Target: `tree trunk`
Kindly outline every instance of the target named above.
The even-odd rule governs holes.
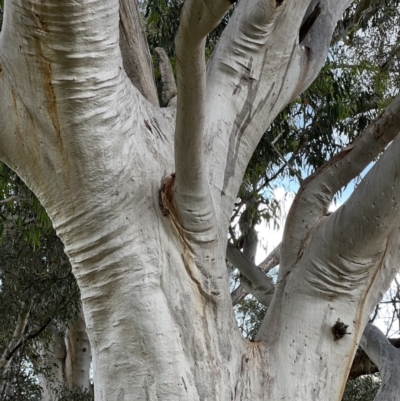
[[[82,294],[83,308],[92,350],[96,401],[151,400],[340,400],[353,357],[369,313],[395,273],[398,256],[399,142],[394,141],[345,206],[329,216],[325,215],[332,197],[382,151],[400,130],[398,98],[366,131],[363,137],[304,182],[289,215],[281,250],[281,266],[276,289],[256,342],[246,342],[239,333],[233,313],[225,265],[226,237],[231,213],[245,168],[263,132],[283,107],[311,84],[324,62],[335,25],[350,1],[323,2],[309,1],[296,2],[251,0],[239,3],[206,69],[203,48],[207,34],[216,27],[232,4],[224,0],[206,1],[187,0],[182,8],[177,43],[177,108],[157,108],[144,99],[124,71],[119,44],[119,0],[72,1],[10,0],[6,3],[3,28],[0,38],[0,116],[8,116],[0,121],[0,157],[24,179],[46,208],[69,257]],[[308,25],[298,42],[304,20]],[[310,24],[308,15],[317,15]]]
[[[52,331],[52,335],[51,340],[47,346],[41,346],[39,351],[40,355],[39,364],[38,368],[42,370],[38,377],[39,383],[42,389],[42,401],[56,401],[60,390],[65,383],[65,362],[66,352],[64,339],[60,337],[54,329],[50,328]]]
[[[92,392],[90,381],[91,348],[86,329],[86,326],[82,310],[77,319],[69,325],[65,340],[66,346],[66,353],[65,366],[66,380],[69,390],[79,389],[78,388]]]
[[[70,324],[65,337],[61,337],[57,331],[50,326],[52,336],[48,344],[42,345],[39,351],[41,357],[36,368],[42,371],[38,378],[43,391],[42,396],[42,401],[54,401],[58,400],[60,393],[66,390],[75,390],[79,389],[91,393],[92,389],[90,382],[91,349],[82,312],[77,319]]]

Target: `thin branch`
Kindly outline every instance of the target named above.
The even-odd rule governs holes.
[[[268,255],[259,265],[260,269],[265,273],[269,272],[272,269],[277,266],[280,262],[281,247],[281,243],[275,247]]]
[[[303,179],[300,173],[294,169],[292,167],[290,164],[278,150],[272,142],[270,142],[272,149],[278,156],[288,168],[292,173],[292,174],[298,178],[300,184],[302,183]]]
[[[8,204],[9,203],[20,200],[20,198],[18,196],[14,195],[11,196],[5,199],[1,200],[0,201],[0,205]]]
[[[53,319],[54,318],[54,314],[51,318],[48,318],[42,326],[34,332],[27,335],[26,334],[25,341],[28,340],[32,339],[38,336],[46,329]]]

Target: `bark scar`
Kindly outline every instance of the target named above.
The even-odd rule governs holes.
[[[159,205],[162,213],[164,217],[169,217],[173,227],[176,231],[182,242],[185,248],[192,252],[192,248],[186,236],[184,228],[176,206],[173,197],[174,191],[173,187],[175,180],[175,173],[173,173],[164,179],[163,183],[159,192]]]

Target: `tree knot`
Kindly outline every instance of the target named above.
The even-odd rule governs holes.
[[[332,327],[332,332],[334,336],[334,341],[338,340],[342,338],[347,334],[352,334],[348,332],[347,331],[347,327],[348,329],[349,325],[347,325],[338,318],[337,320]]]

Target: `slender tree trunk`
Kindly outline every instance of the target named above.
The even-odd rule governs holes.
[[[42,401],[56,401],[59,392],[65,383],[66,376],[65,367],[66,349],[64,339],[60,337],[56,331],[50,327],[49,329],[52,330],[52,334],[51,341],[45,346],[42,345],[39,351],[40,355],[39,364],[38,368],[43,371],[38,376],[40,386],[42,389]]]
[[[69,389],[72,390],[78,388],[92,392],[90,381],[91,349],[84,318],[82,310],[77,319],[69,325],[65,340],[66,346],[66,356],[65,363],[66,381]]]

